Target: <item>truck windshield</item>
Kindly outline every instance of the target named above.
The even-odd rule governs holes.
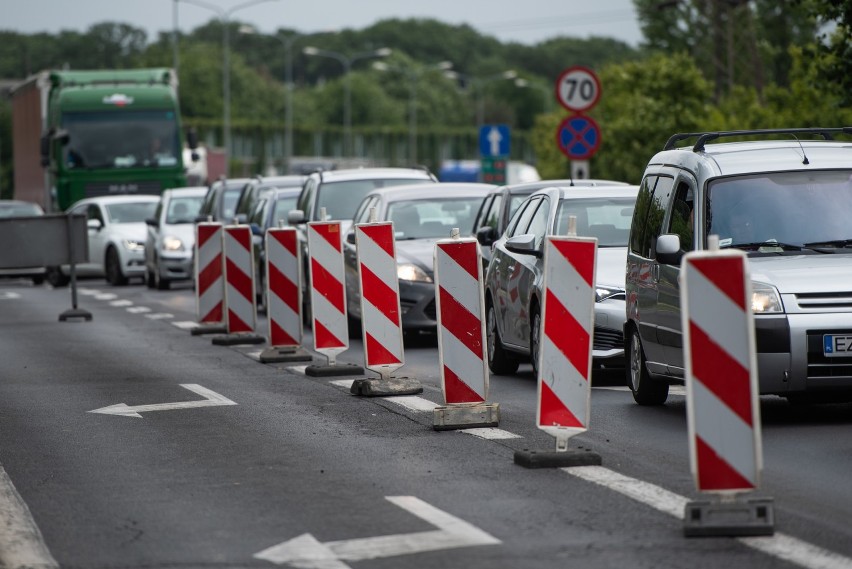
[[[158,111],[96,112],[69,112],[62,115],[62,127],[70,135],[63,149],[63,163],[68,170],[83,169],[144,168],[173,167],[179,165],[179,144],[177,118],[174,111]]]
[[[848,223],[852,215],[852,171],[799,171],[753,175],[721,179],[709,185],[707,195],[707,234],[719,235],[721,247],[740,247],[748,251],[792,251],[796,253],[804,246],[810,249],[823,244],[821,252],[852,252],[850,248],[833,244],[843,244],[852,238],[852,226]]]

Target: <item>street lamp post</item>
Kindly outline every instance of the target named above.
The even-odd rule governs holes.
[[[232,14],[242,9],[265,2],[271,2],[279,0],[249,0],[225,10],[214,4],[201,0],[175,0],[174,20],[176,28],[177,16],[177,3],[182,2],[198,6],[212,11],[218,15],[223,28],[223,134],[225,154],[225,172],[227,176],[231,145],[230,108],[230,72],[229,53],[230,33],[229,19]]]
[[[444,61],[434,65],[419,69],[412,69],[396,66],[390,66],[383,62],[375,62],[373,65],[374,69],[381,71],[394,71],[402,73],[406,75],[410,82],[409,137],[409,154],[412,165],[417,164],[417,82],[422,72],[431,69],[438,69],[446,72],[451,69],[452,63],[448,61]]]
[[[350,72],[353,64],[358,60],[376,57],[385,57],[391,54],[391,49],[386,47],[371,51],[357,54],[349,57],[340,53],[322,49],[312,46],[307,46],[302,50],[305,55],[326,57],[334,59],[340,62],[344,69],[344,150],[343,152],[344,156],[352,156],[351,113],[351,89]]]

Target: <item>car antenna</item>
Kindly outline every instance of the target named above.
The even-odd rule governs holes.
[[[802,165],[808,165],[809,161],[805,153],[805,151],[801,142],[795,134],[792,134],[793,138],[799,143],[802,153],[803,157]]]

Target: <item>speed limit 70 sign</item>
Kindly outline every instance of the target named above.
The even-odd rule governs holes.
[[[597,76],[591,69],[581,66],[574,66],[564,70],[560,75],[555,85],[556,97],[560,104],[567,109],[574,112],[582,112],[590,109],[595,106],[601,95],[601,89],[600,82]]]

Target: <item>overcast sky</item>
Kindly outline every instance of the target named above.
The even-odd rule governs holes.
[[[242,0],[197,0],[197,4],[179,0],[178,19],[180,29],[186,33],[223,13],[233,20],[253,25],[263,33],[271,33],[280,28],[295,29],[302,33],[336,30],[347,28],[360,29],[386,18],[434,18],[450,24],[468,24],[482,33],[493,36],[502,41],[515,41],[530,44],[557,36],[586,37],[592,36],[613,37],[635,46],[641,41],[632,0],[332,0],[272,0],[232,10],[249,2]],[[0,28],[24,33],[45,32],[55,33],[61,30],[85,31],[92,24],[108,21],[127,23],[147,30],[149,42],[155,40],[158,32],[172,30],[174,0],[18,0],[13,3],[4,0]],[[206,3],[210,8],[198,6]]]

